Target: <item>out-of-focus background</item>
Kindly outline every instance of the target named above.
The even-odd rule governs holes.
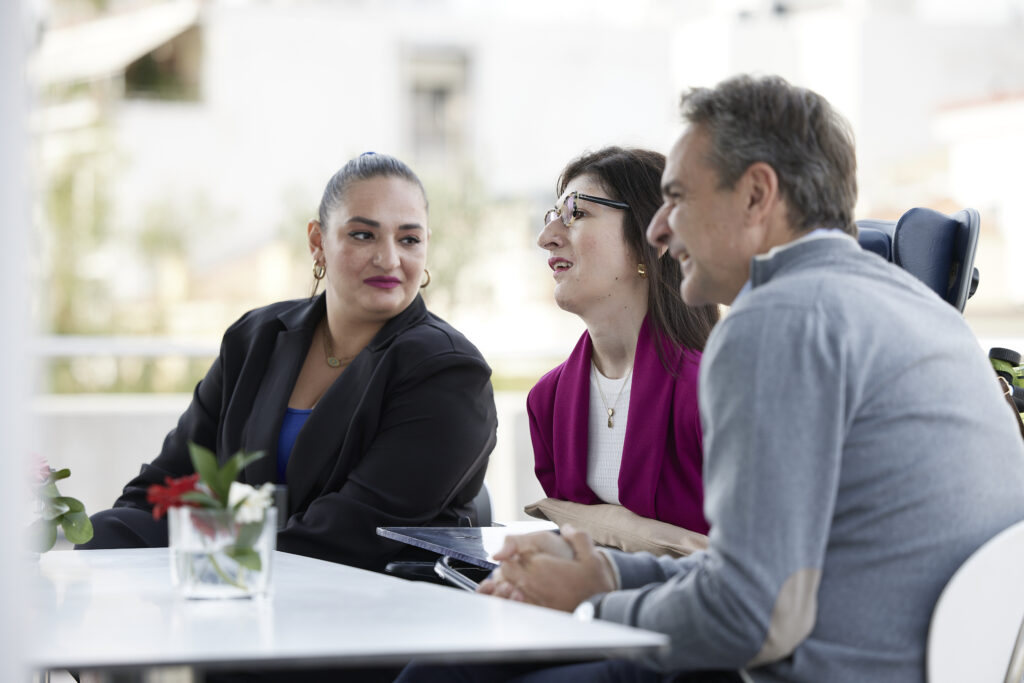
[[[895,218],[913,205],[951,213],[968,205],[981,211],[980,288],[965,312],[981,343],[1024,349],[1024,207],[1019,199],[1024,153],[1024,0],[788,0],[620,0],[36,0],[26,3],[30,105],[32,342],[39,369],[31,407],[37,426],[30,448],[73,472],[61,492],[81,498],[90,512],[108,507],[142,462],[153,458],[216,352],[223,329],[247,310],[274,301],[305,296],[312,281],[305,234],[326,180],[348,159],[366,150],[394,153],[419,171],[431,201],[428,306],[473,339],[493,367],[500,414],[499,442],[487,477],[499,520],[520,518],[522,505],[539,497],[525,417],[525,393],[539,376],[566,357],[584,327],[552,304],[550,272],[535,239],[562,165],[583,151],[614,143],[666,150],[680,131],[677,97],[688,86],[709,85],[738,72],[775,73],[825,94],[852,123],[858,140],[860,196],[857,218]]]

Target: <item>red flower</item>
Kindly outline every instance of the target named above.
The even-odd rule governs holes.
[[[188,492],[197,490],[196,485],[199,479],[199,473],[175,479],[165,478],[166,487],[156,484],[150,486],[147,492],[147,501],[154,504],[153,513],[154,519],[160,519],[169,508],[183,506],[199,506],[195,503],[180,500],[181,495]]]

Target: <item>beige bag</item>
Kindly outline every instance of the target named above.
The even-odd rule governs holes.
[[[660,521],[640,516],[620,505],[604,504],[588,505],[550,498],[545,498],[525,507],[524,511],[531,516],[552,521],[560,527],[568,523],[577,529],[586,531],[597,544],[631,552],[646,551],[656,555],[685,556],[707,547],[707,536]]]

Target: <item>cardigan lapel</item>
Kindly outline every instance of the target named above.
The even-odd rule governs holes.
[[[592,352],[592,343],[589,333],[585,331],[564,365],[562,373],[555,389],[552,429],[552,451],[557,479],[556,497],[588,503],[598,502],[598,497],[587,485],[588,434],[590,399],[590,379]]]
[[[628,415],[619,478],[620,503],[642,516],[656,518],[656,496],[664,459],[667,453],[674,452],[675,448],[669,441],[673,438],[669,423],[672,412],[676,379],[667,373],[657,353],[657,340],[648,316],[644,318],[639,335],[635,354]],[[676,367],[680,358],[675,352],[668,350],[670,366]]]

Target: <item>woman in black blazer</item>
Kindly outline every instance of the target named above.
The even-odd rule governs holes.
[[[240,449],[267,453],[240,473],[239,480],[257,486],[268,481],[288,484],[287,522],[277,536],[277,549],[380,571],[403,546],[375,535],[377,526],[455,525],[476,515],[471,502],[481,487],[497,424],[489,367],[477,349],[459,332],[427,310],[417,290],[430,283],[425,264],[429,236],[426,194],[418,177],[400,160],[371,152],[349,162],[327,183],[317,219],[310,221],[307,232],[316,284],[323,282],[326,291],[314,298],[277,303],[245,314],[224,335],[219,356],[195,390],[191,404],[164,441],[160,455],[127,484],[112,509],[93,515],[94,539],[82,548],[167,546],[167,520],[154,521],[146,497],[148,486],[193,472],[186,443],[191,440],[214,451],[222,461]]]

